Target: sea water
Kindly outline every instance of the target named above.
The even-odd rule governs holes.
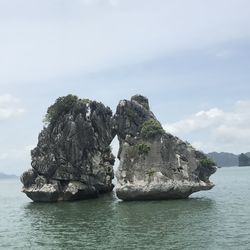
[[[199,249],[230,249],[235,250],[250,249],[250,167],[227,167],[219,169],[210,179],[217,185],[211,191],[201,192],[192,195],[189,199],[181,200],[133,202],[121,202],[116,198],[114,193],[102,196],[98,199],[73,202],[45,203],[32,203],[21,191],[21,183],[17,180],[8,180],[0,181],[0,249],[126,249],[188,249],[192,250]]]

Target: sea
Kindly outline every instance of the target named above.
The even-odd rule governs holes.
[[[220,169],[210,178],[216,185],[212,190],[197,193],[183,200],[123,202],[116,198],[115,193],[104,195],[97,199],[72,202],[44,203],[34,203],[21,192],[21,184],[18,179],[0,181],[0,249],[71,249],[89,249],[93,250],[104,249],[130,250],[139,249],[174,249],[179,250],[183,249],[198,250],[203,249],[222,250],[250,250],[250,167],[225,167]]]

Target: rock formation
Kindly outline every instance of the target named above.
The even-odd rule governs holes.
[[[250,166],[250,157],[246,154],[243,153],[239,155],[239,165],[240,167],[245,166]]]
[[[161,125],[154,115],[150,110],[147,98],[139,95],[133,96],[131,101],[124,100],[119,103],[116,113],[112,118],[112,111],[101,103],[79,98],[73,95],[57,98],[56,103],[49,107],[45,119],[47,124],[39,135],[37,147],[31,151],[32,161],[32,168],[24,173],[21,178],[23,185],[23,192],[34,201],[51,201],[85,199],[95,197],[99,194],[112,191],[113,167],[115,159],[111,152],[110,144],[116,134],[120,143],[119,155],[120,165],[117,172],[117,196],[123,200],[170,199],[185,198],[194,192],[211,189],[214,185],[208,179],[216,170],[213,162],[207,158],[205,154],[194,149],[191,145],[164,131]]]
[[[120,148],[118,156],[120,163],[117,173],[117,183],[116,192],[119,199],[126,200],[168,199],[185,198],[195,192],[202,190],[210,190],[214,185],[209,180],[210,175],[214,173],[216,169],[213,162],[207,158],[205,154],[194,149],[191,145],[164,131],[161,125],[154,115],[150,110],[147,98],[136,94],[130,101],[124,100],[119,103],[114,119],[116,125],[115,128],[120,144]]]
[[[112,191],[113,167],[115,159],[110,150],[110,144],[114,136],[112,132],[112,111],[101,103],[93,101],[79,99],[75,96],[69,95],[65,97],[58,98],[54,105],[50,106],[45,120],[48,124],[39,135],[37,147],[31,152],[32,158],[32,168],[23,174],[21,178],[23,185],[23,192],[30,198],[35,201],[47,201],[70,200],[82,199],[96,197],[99,193],[103,193]]]

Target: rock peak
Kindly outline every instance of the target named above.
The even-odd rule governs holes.
[[[191,145],[164,131],[161,124],[150,110],[149,105],[146,109],[144,104],[148,105],[148,100],[142,96],[136,95],[129,101],[125,100],[121,106],[119,103],[115,117],[117,128],[117,133],[120,144],[119,156],[120,162],[117,173],[117,185],[116,190],[118,198],[125,200],[167,199],[185,198],[194,192],[211,189],[214,185],[209,180],[209,176],[216,171],[216,167],[214,167],[214,163],[207,159],[206,155],[194,149]]]
[[[34,201],[46,201],[69,200],[81,199],[95,197],[100,193],[109,192],[113,189],[112,178],[113,180],[113,167],[115,159],[111,152],[110,145],[113,138],[112,125],[112,111],[107,107],[100,103],[86,99],[81,99],[72,95],[58,98],[54,104],[49,107],[45,118],[48,126],[43,129],[39,135],[37,147],[31,151],[32,161],[32,169],[24,173],[21,178],[24,185],[23,192]]]
[[[149,110],[149,102],[147,97],[137,94],[137,95],[132,96],[131,98],[131,102],[135,101],[136,102],[140,104],[148,110]]]

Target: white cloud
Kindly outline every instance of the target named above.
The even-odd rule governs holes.
[[[8,94],[6,94],[0,96],[0,121],[7,120],[14,117],[18,117],[24,114],[25,110],[21,107],[20,106],[20,100]]]
[[[192,0],[187,1],[179,0],[172,1],[160,0],[153,1],[149,0],[90,0],[66,1],[62,4],[52,0],[34,1],[29,0],[21,1],[14,0],[0,2],[0,28],[1,32],[0,51],[1,57],[0,82],[8,84],[14,82],[41,81],[55,78],[81,74],[103,70],[146,61],[162,55],[192,49],[201,49],[235,39],[246,38],[250,36],[250,30],[246,24],[250,22],[250,2],[245,0],[212,0],[208,1]]]
[[[250,101],[239,101],[233,106],[231,111],[225,111],[215,108],[205,111],[198,112],[180,121],[171,124],[167,124],[164,126],[165,130],[187,140],[190,140],[194,146],[205,151],[229,151],[238,153],[243,152],[250,151]],[[199,134],[199,141],[195,140]]]
[[[219,108],[214,108],[207,111],[202,111],[195,113],[197,114],[192,115],[186,119],[179,121],[175,123],[165,125],[165,129],[169,132],[174,134],[177,133],[182,132],[188,133],[201,129],[205,129],[218,125],[224,117],[224,115],[225,115],[223,111],[218,109]]]

